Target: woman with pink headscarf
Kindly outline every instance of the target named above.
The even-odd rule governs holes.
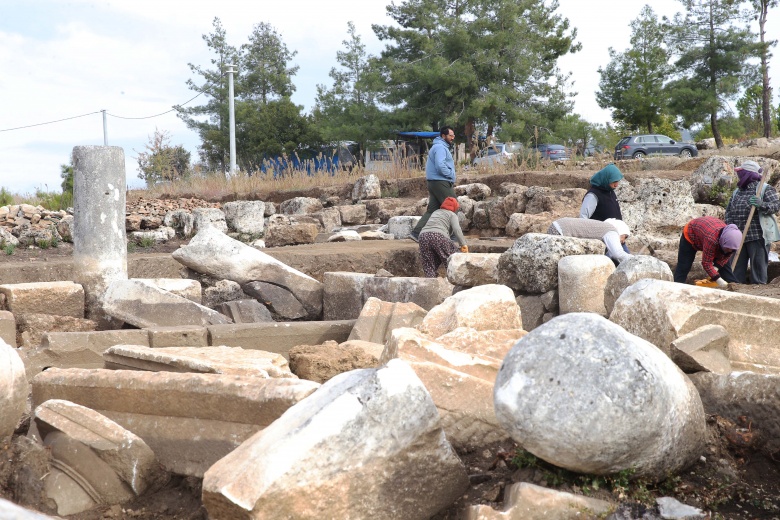
[[[773,216],[780,208],[780,199],[774,187],[766,183],[758,194],[758,188],[763,170],[755,161],[747,160],[740,167],[735,169],[738,179],[738,184],[726,208],[725,221],[744,231],[751,208],[755,208],[751,223],[745,234],[744,244],[733,270],[734,275],[739,283],[746,283],[748,262],[750,261],[750,277],[753,284],[767,284],[768,255],[771,243],[780,239],[780,234]]]
[[[677,265],[674,274],[674,282],[685,283],[691,268],[697,252],[702,251],[702,266],[713,284],[718,287],[726,287],[728,283],[737,281],[728,265],[734,251],[739,248],[742,238],[742,233],[735,225],[726,223],[714,217],[707,216],[693,219],[684,226],[678,250]]]

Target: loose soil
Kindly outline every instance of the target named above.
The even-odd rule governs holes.
[[[515,482],[526,482],[621,503],[621,510],[633,510],[635,518],[642,518],[643,511],[651,511],[656,497],[673,496],[682,502],[711,512],[712,519],[780,519],[780,453],[768,453],[762,449],[760,427],[745,417],[739,425],[719,416],[709,416],[706,452],[693,467],[660,483],[633,482],[629,484],[622,478],[607,479],[575,475],[533,459],[519,450],[516,444],[510,441],[459,453],[467,469],[471,485],[455,504],[433,517],[434,520],[456,520],[466,506],[484,503],[501,511],[506,489]],[[42,488],[42,478],[50,469],[47,450],[25,437],[30,417],[21,422],[14,436],[0,443],[0,497],[53,515],[52,505],[47,503]],[[172,477],[164,487],[123,505],[99,507],[90,511],[66,517],[75,520],[123,519],[152,520],[203,520],[208,518],[200,500],[201,480],[194,478]],[[336,247],[348,257],[360,257],[361,243],[339,244],[320,244],[271,249],[267,251],[294,256],[298,264],[308,265],[316,272],[317,254]],[[73,253],[73,244],[61,243],[56,249],[17,248],[11,256],[0,253],[0,263],[58,262],[67,260]],[[675,170],[629,172],[626,179],[650,178],[683,179],[703,161],[700,157],[680,164]],[[465,177],[472,182],[485,182],[496,190],[502,181],[533,185],[539,173]],[[732,290],[765,296],[780,297],[780,285],[765,286],[735,285]],[[186,242],[178,239],[146,248],[138,248],[129,254],[170,253]],[[592,172],[564,172],[565,180],[560,187],[585,186]],[[403,194],[414,203],[425,195],[424,184],[408,190]],[[478,240],[485,251],[506,246],[489,240]],[[414,250],[416,246],[407,240],[384,246]],[[360,272],[360,262],[356,261],[342,269]]]

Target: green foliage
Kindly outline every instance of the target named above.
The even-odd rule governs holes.
[[[659,21],[651,7],[647,4],[642,10],[639,17],[631,22],[631,48],[621,53],[609,48],[610,62],[605,68],[597,69],[601,77],[597,94],[597,101],[600,107],[612,109],[613,120],[621,122],[631,130],[652,133],[660,132],[657,127],[662,121],[662,115],[667,103],[667,97],[664,85],[672,72],[669,63],[670,51],[665,47],[666,29]]]
[[[4,187],[0,187],[0,206],[5,206],[10,205],[14,203],[14,198],[12,194]]]
[[[186,178],[191,173],[190,160],[190,153],[180,145],[170,146],[170,133],[156,128],[154,134],[149,137],[149,141],[145,146],[144,151],[137,152],[138,178],[143,180],[149,185],[153,185],[159,182],[170,181]]]
[[[352,22],[348,22],[348,38],[343,41],[344,50],[338,51],[336,57],[339,68],[332,68],[329,75],[333,81],[332,88],[327,88],[323,85],[318,85],[316,103],[312,114],[318,130],[326,142],[353,141],[359,144],[360,151],[365,155],[367,141],[380,139],[387,136],[387,129],[393,127],[389,120],[390,115],[379,107],[377,98],[380,86],[379,78],[369,62],[369,58],[361,38]]]
[[[572,106],[561,88],[568,80],[557,70],[557,58],[581,48],[575,42],[576,30],[570,28],[568,20],[555,13],[559,3],[527,0],[465,0],[446,4],[429,0],[411,0],[401,3],[391,3],[386,10],[397,24],[384,26],[373,25],[377,37],[388,44],[379,57],[372,61],[383,83],[380,101],[393,108],[398,120],[411,127],[436,129],[448,124],[456,127],[456,133],[473,139],[477,125],[485,125],[488,135],[499,129],[503,140],[529,138],[529,124],[550,126],[550,122],[568,112]]]
[[[735,141],[745,136],[746,130],[742,119],[731,114],[719,117],[718,124],[718,128],[722,139]],[[713,131],[710,123],[706,123],[702,127],[695,135],[697,140],[714,137]]]
[[[657,126],[655,128],[653,133],[656,133],[668,136],[676,141],[680,141],[682,139],[681,134],[676,125],[672,117],[666,114],[662,114],[659,119]]]
[[[73,164],[60,164],[61,171],[60,176],[62,179],[61,188],[63,193],[70,193],[72,200],[73,188],[73,180],[74,174]]]
[[[14,244],[8,243],[4,243],[2,244],[3,248],[3,252],[4,251],[6,255],[10,256],[14,254],[16,247]]]
[[[155,240],[152,237],[144,236],[138,241],[138,245],[142,248],[148,248],[152,247],[156,244]]]
[[[39,205],[48,210],[57,211],[69,208],[73,206],[73,196],[72,191],[62,193],[46,191],[40,188],[36,189],[34,198],[29,202],[35,205]]]
[[[739,116],[739,120],[744,128],[743,137],[754,137],[763,135],[764,130],[763,99],[763,88],[761,84],[755,84],[744,91],[742,97],[737,101],[736,106]],[[780,107],[776,108],[770,105],[769,110],[770,126],[777,126],[780,122]]]
[[[686,10],[684,15],[679,13],[669,22],[670,40],[678,57],[675,65],[680,78],[668,84],[673,113],[682,116],[685,128],[708,119],[718,148],[723,148],[723,141],[718,125],[719,112],[727,102],[738,94],[742,85],[752,81],[756,72],[749,62],[749,58],[756,56],[760,48],[749,28],[750,13],[741,10],[741,3],[730,0],[686,0]]]

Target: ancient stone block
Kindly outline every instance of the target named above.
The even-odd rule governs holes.
[[[66,281],[59,282],[41,282],[0,285],[0,292],[6,296],[6,308],[17,315],[24,314],[46,314],[84,318],[85,306],[85,298],[84,291],[81,285]]]

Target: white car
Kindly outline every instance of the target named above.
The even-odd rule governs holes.
[[[505,164],[513,158],[516,152],[522,151],[522,145],[519,143],[495,143],[483,149],[482,149],[472,163],[475,166],[484,165]]]

